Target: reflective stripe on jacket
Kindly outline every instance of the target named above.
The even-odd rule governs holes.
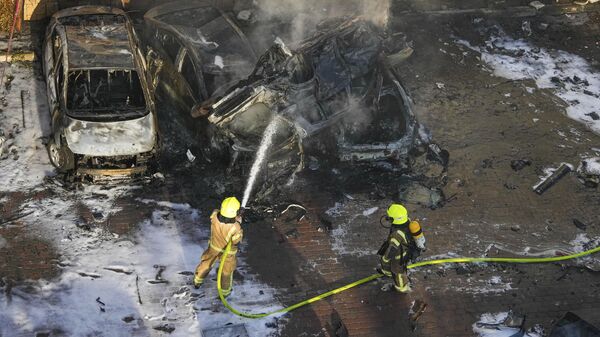
[[[210,217],[211,221],[211,236],[209,242],[209,246],[213,249],[220,252],[224,252],[224,250],[230,240],[232,241],[232,245],[230,253],[232,255],[237,253],[237,244],[243,239],[243,231],[238,221],[231,223],[224,223],[218,220],[218,210],[214,210]]]
[[[407,262],[406,256],[407,256],[409,248],[409,242],[406,236],[406,233],[400,229],[397,229],[392,231],[388,237],[388,247],[385,253],[382,257],[383,261],[387,263],[393,261],[397,263],[403,264]]]

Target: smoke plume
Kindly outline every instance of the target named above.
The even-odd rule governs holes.
[[[276,20],[287,23],[289,26],[288,31],[281,32],[281,37],[284,41],[292,46],[313,33],[316,25],[324,19],[342,16],[361,16],[365,19],[385,28],[388,23],[390,4],[391,0],[276,0],[254,0],[255,5],[259,8],[258,14],[260,21]]]

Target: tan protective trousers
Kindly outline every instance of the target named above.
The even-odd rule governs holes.
[[[408,292],[410,288],[409,287],[408,278],[406,272],[401,272],[403,273],[392,273],[392,275],[394,282],[394,286],[396,291],[404,293]]]
[[[208,274],[217,260],[221,260],[222,252],[214,250],[213,248],[209,247],[202,253],[200,264],[197,266],[195,274],[195,279],[202,282]],[[236,267],[236,258],[235,254],[229,254],[225,260],[222,273],[222,281],[221,285],[224,295],[230,295],[232,288],[232,283],[233,273]]]

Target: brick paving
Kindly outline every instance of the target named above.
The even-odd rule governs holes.
[[[541,90],[535,95],[526,95],[522,84],[517,82],[491,87],[502,80],[480,70],[473,59],[461,63],[439,50],[446,49],[456,54],[462,52],[447,44],[451,39],[439,26],[460,35],[461,29],[450,22],[430,22],[426,25],[396,24],[415,40],[416,54],[401,71],[411,93],[421,122],[430,128],[437,142],[450,151],[449,182],[444,191],[447,196],[457,195],[441,209],[432,210],[416,204],[408,204],[412,215],[421,219],[428,242],[425,258],[450,252],[463,256],[507,256],[530,249],[534,252],[555,248],[567,249],[577,234],[585,234],[590,238],[600,237],[600,193],[579,183],[573,175],[569,175],[540,197],[531,191],[542,169],[562,161],[576,162],[579,154],[600,143],[600,138],[565,117],[547,92]],[[482,313],[512,311],[527,315],[526,327],[541,323],[547,330],[567,311],[572,311],[596,326],[600,326],[600,273],[572,263],[539,265],[498,265],[494,264],[421,268],[411,273],[413,293],[405,295],[381,291],[384,281],[375,281],[295,311],[283,318],[282,336],[342,336],[344,329],[351,336],[473,336],[472,326]],[[377,224],[394,193],[376,193],[375,171],[357,171],[356,175],[369,176],[363,181],[348,181],[327,172],[305,172],[298,177],[293,200],[309,209],[306,217],[299,221],[282,216],[277,219],[253,219],[246,227],[246,246],[243,252],[249,267],[262,281],[277,290],[280,303],[291,304],[372,274],[379,261],[374,254],[388,232]],[[23,232],[17,221],[0,227],[0,236],[9,243],[0,249],[0,279],[20,282],[26,279],[52,278],[58,273],[56,262],[58,258],[51,245],[40,238]],[[171,175],[164,184],[144,187],[136,196],[187,203],[201,210],[212,209],[220,197],[203,182],[189,183],[190,175]],[[124,209],[101,222],[113,233],[123,235],[134,232],[139,221],[149,217],[151,208],[131,198],[118,200],[117,205]],[[2,219],[13,217],[24,200],[44,197],[43,192],[30,195],[9,193],[0,208]],[[582,141],[568,143],[569,147],[557,147],[562,140],[555,131],[574,128],[583,133]],[[427,309],[414,326],[407,318],[413,300],[427,302]],[[528,107],[528,102],[545,111],[543,117],[554,124],[550,127],[535,127],[531,117],[540,116]],[[510,168],[510,160],[527,157],[534,163],[517,173]],[[81,206],[77,211],[86,222],[94,222],[92,211]],[[339,202],[341,213],[332,217],[324,213]],[[589,225],[585,231],[576,228],[571,221],[575,218]],[[511,93],[512,105],[501,105],[505,93]],[[376,206],[377,212],[364,216],[361,212]],[[434,82],[446,83],[445,92],[436,88]],[[505,183],[515,187],[507,190]]]

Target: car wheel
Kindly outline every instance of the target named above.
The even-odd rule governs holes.
[[[74,156],[72,152],[65,146],[61,146],[55,142],[54,137],[51,137],[47,145],[47,147],[49,158],[53,166],[55,166],[59,172],[66,172],[70,170],[74,169]]]

